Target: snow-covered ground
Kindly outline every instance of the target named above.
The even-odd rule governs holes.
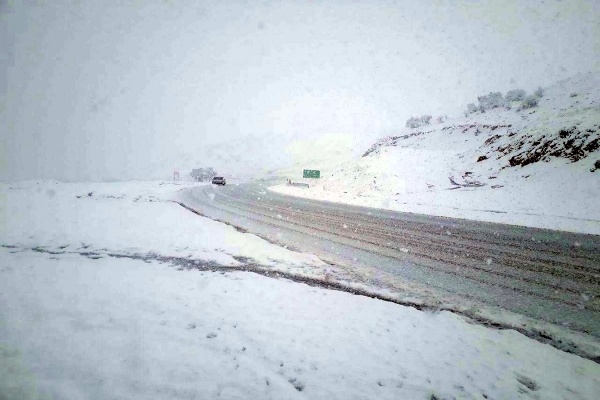
[[[326,267],[315,257],[286,250],[222,224],[197,216],[168,201],[182,185],[149,183],[69,184],[55,182],[28,182],[1,186],[0,263],[0,392],[2,398],[36,399],[125,398],[274,398],[391,398],[494,398],[593,399],[600,390],[600,365],[539,343],[511,330],[502,331],[481,327],[455,314],[424,312],[378,300],[224,268],[251,262],[283,271],[321,275]],[[161,256],[187,261],[224,266],[216,272],[174,267],[172,263],[159,261]]]
[[[171,200],[176,190],[198,184],[146,182],[87,184],[83,183],[33,182],[0,185],[0,194],[6,203],[1,242],[23,248],[37,248],[45,251],[60,252],[82,252],[103,254],[146,255],[187,258],[191,262],[199,260],[222,265],[237,266],[246,261],[274,267],[284,266],[288,269],[303,269],[325,266],[316,256],[296,253],[266,242],[254,235],[237,232],[234,228],[191,213]]]
[[[334,166],[312,163],[309,168],[322,170],[322,179],[305,181],[312,186],[308,189],[282,185],[271,188],[277,192],[310,198],[386,209],[596,234],[600,234],[600,208],[597,204],[600,196],[599,171],[594,166],[600,159],[600,76],[593,74],[584,74],[557,83],[546,89],[537,107],[523,111],[496,109],[483,113],[474,113],[440,123],[406,130],[395,136],[383,138],[372,146],[361,158]],[[294,181],[301,181],[302,169],[285,174]]]

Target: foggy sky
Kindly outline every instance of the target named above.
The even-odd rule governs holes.
[[[23,1],[0,0],[0,180],[43,178],[85,180],[162,178],[193,163],[236,174],[285,164],[285,145],[294,140],[308,140],[330,133],[350,133],[367,141],[400,130],[408,117],[425,113],[455,115],[482,93],[520,88],[532,90],[580,72],[600,70],[600,2],[596,1],[303,1],[283,2],[233,1]]]

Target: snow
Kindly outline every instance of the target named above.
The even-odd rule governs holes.
[[[323,273],[323,264],[315,257],[285,250],[258,238],[191,213],[168,200],[184,185],[139,182],[96,184],[66,184],[58,182],[29,182],[1,186],[3,221],[0,228],[0,388],[3,397],[27,399],[44,398],[77,399],[83,398],[174,399],[205,398],[309,398],[372,399],[421,398],[496,398],[593,399],[600,390],[600,365],[532,340],[512,330],[489,329],[449,312],[425,312],[370,298],[230,269],[246,258],[272,269]],[[202,271],[138,256],[152,254],[219,264],[217,271]]]
[[[491,110],[482,114],[478,113],[415,129],[408,129],[396,136],[382,139],[372,147],[372,151],[357,160],[343,162],[336,165],[312,163],[310,169],[321,169],[321,180],[303,180],[311,185],[309,189],[280,185],[269,189],[280,193],[315,199],[393,210],[595,234],[600,234],[600,208],[596,206],[600,193],[597,172],[590,172],[600,156],[597,149],[589,152],[586,157],[575,162],[562,157],[546,157],[540,161],[523,166],[510,166],[511,157],[522,158],[548,141],[563,143],[558,131],[575,127],[587,145],[600,136],[600,76],[585,73],[547,88],[537,108],[522,111],[510,110]],[[300,167],[294,171],[286,171],[285,176],[295,181],[301,181],[302,171]],[[489,158],[478,162],[480,155]]]
[[[220,273],[180,270],[154,262],[107,258],[92,260],[76,255],[61,255],[53,259],[29,251],[12,253],[3,248],[1,265],[2,321],[0,329],[4,351],[3,392],[20,380],[22,391],[34,398],[35,392],[61,399],[90,398],[312,398],[358,399],[363,398],[484,398],[525,398],[530,395],[546,399],[573,398],[592,399],[600,388],[600,365],[528,339],[513,331],[498,331],[474,325],[450,313],[427,313],[376,300],[242,272]],[[12,365],[18,365],[23,373],[11,377]]]
[[[176,185],[155,182],[85,184],[87,183],[31,182],[0,186],[0,196],[5,197],[10,211],[6,214],[2,242],[21,247],[39,247],[49,251],[68,251],[127,254],[158,254],[169,257],[186,257],[192,260],[204,260],[232,266],[241,265],[234,257],[248,258],[258,264],[273,266],[284,264],[291,266],[320,266],[325,265],[314,256],[296,253],[268,243],[254,235],[237,232],[234,228],[191,213],[170,200],[176,190],[196,184],[184,183]]]
[[[314,138],[296,139],[290,140],[285,147],[282,153],[286,158],[286,166],[280,168],[262,171],[262,174],[256,175],[261,178],[272,179],[280,178],[283,176],[292,176],[299,171],[302,176],[302,169],[311,169],[312,164],[322,169],[332,168],[339,164],[350,161],[354,158],[360,155],[361,148],[369,144],[368,139],[363,137],[348,133],[331,133],[320,135]]]

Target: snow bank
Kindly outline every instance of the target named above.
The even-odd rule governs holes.
[[[0,185],[0,196],[5,199],[4,221],[0,226],[0,243],[21,247],[38,247],[48,251],[70,252],[68,251],[128,254],[158,254],[162,256],[187,257],[191,260],[211,261],[223,265],[240,265],[240,259],[269,266],[299,266],[319,267],[325,265],[315,256],[293,252],[267,242],[254,235],[238,232],[234,228],[191,213],[170,200],[178,189],[195,185],[190,183],[177,185],[157,182],[143,182],[90,184],[50,182],[24,182],[10,185]]]
[[[600,192],[595,164],[600,158],[600,76],[587,74],[563,81],[546,89],[538,107],[522,111],[498,109],[454,119],[438,124],[407,130],[399,135],[383,138],[372,146],[360,159],[323,168],[322,179],[312,180],[309,190],[282,185],[270,189],[281,193],[316,199],[394,210],[596,234],[600,234],[600,208],[596,206]],[[300,175],[287,176],[296,182]],[[310,165],[314,169],[319,169],[320,165]]]
[[[464,319],[449,313],[431,314],[368,298],[240,272],[222,274],[196,271],[180,271],[156,262],[109,258],[93,260],[73,254],[55,255],[0,249],[0,335],[2,342],[0,369],[0,390],[8,398],[81,398],[174,399],[207,398],[247,399],[365,399],[498,398],[593,399],[600,390],[600,365],[533,341],[513,331],[498,331],[467,323]]]

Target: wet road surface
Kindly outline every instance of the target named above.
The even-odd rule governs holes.
[[[341,267],[358,282],[389,289],[400,296],[429,304],[484,305],[496,306],[535,319],[559,325],[600,338],[600,236],[579,234],[516,226],[398,212],[323,202],[282,195],[267,190],[271,182],[221,186],[201,186],[181,191],[179,201],[208,217],[223,221],[299,251],[315,254],[325,261]]]

